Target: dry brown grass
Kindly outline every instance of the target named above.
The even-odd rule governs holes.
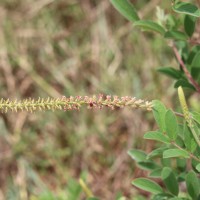
[[[159,78],[155,73],[155,67],[163,64],[164,60],[168,60],[160,38],[156,38],[151,34],[143,34],[134,28],[117,13],[107,0],[98,1],[86,0],[82,1],[74,0],[70,1],[62,0],[1,0],[0,9],[0,80],[1,97],[13,99],[33,98],[50,96],[55,97],[97,94],[101,93],[134,96],[151,100],[152,99],[161,97],[165,90]],[[83,171],[88,173],[86,181],[93,193],[103,199],[114,199],[117,193],[122,192],[126,197],[134,196],[136,191],[131,187],[131,180],[135,177],[141,175],[141,171],[135,170],[134,164],[127,155],[127,150],[133,147],[138,147],[149,151],[153,148],[153,144],[146,145],[141,139],[143,133],[149,129],[149,125],[153,126],[151,115],[147,115],[141,111],[134,111],[126,109],[122,111],[93,111],[83,110],[79,112],[50,112],[29,114],[25,112],[13,114],[1,114],[0,125],[1,129],[0,136],[0,199],[4,199],[8,195],[14,194],[23,200],[37,197],[48,189],[58,196],[68,191],[66,187],[70,178],[78,179]],[[140,15],[145,16],[152,15],[156,1],[150,3],[140,8]]]

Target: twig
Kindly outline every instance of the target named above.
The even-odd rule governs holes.
[[[195,39],[190,39],[189,42],[191,45],[200,45],[200,41],[196,41]]]
[[[184,115],[182,113],[174,112],[174,113],[176,116],[184,118]]]
[[[197,161],[200,162],[200,159],[187,150],[184,149],[178,145],[174,142],[172,142],[170,143],[179,149],[185,151],[189,154],[190,158],[192,158]]]
[[[200,86],[198,84],[193,78],[188,70],[181,57],[178,51],[178,50],[174,44],[173,43],[172,47],[176,57],[178,61],[186,76],[192,85],[194,86],[198,93],[200,93]]]

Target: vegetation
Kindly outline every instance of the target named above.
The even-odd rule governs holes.
[[[198,95],[200,91],[200,79],[199,66],[200,56],[198,27],[198,20],[200,13],[198,6],[199,1],[190,3],[178,1],[157,1],[132,3],[128,0],[92,1],[87,0],[83,2],[75,1],[67,2],[63,0],[53,1],[26,2],[11,0],[0,3],[2,23],[1,36],[2,51],[0,55],[2,76],[1,80],[2,98],[0,102],[0,109],[2,113],[0,143],[1,141],[1,198],[6,199],[71,199],[116,199],[120,200],[129,199],[189,199],[200,199],[200,182],[199,178],[200,168],[200,139],[199,135],[200,117],[198,101]],[[133,23],[128,22],[121,18],[111,5],[115,7],[124,17]],[[159,73],[175,79],[174,90],[170,79],[163,77]],[[135,96],[144,99],[163,99],[150,101],[142,100],[130,96]],[[84,105],[92,111],[82,109],[76,113]],[[54,112],[35,112],[39,111],[49,110]],[[139,110],[132,112],[132,108],[139,108]],[[130,161],[130,157],[135,161],[136,165]],[[158,68],[155,73],[155,66],[163,66]],[[190,110],[186,103],[190,101]],[[152,127],[153,131],[145,132]],[[112,109],[105,109],[98,111],[104,107]],[[67,112],[60,112],[56,110],[62,110]],[[174,98],[176,103],[172,104]],[[142,136],[146,141],[141,140]],[[155,127],[153,117],[156,123]]]

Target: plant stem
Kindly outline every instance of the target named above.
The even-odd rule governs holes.
[[[79,183],[81,187],[85,193],[88,198],[95,196],[91,193],[93,192],[91,191],[83,180],[84,179],[79,179]]]
[[[184,118],[184,115],[181,113],[175,112],[174,110],[174,114],[179,117]]]
[[[173,43],[172,48],[176,57],[178,61],[186,76],[192,85],[194,86],[198,93],[200,93],[200,88],[199,84],[195,81],[188,70],[181,57],[178,51],[178,50],[174,44]]]
[[[190,157],[199,162],[200,162],[200,159],[198,158],[190,152],[184,149],[178,145],[174,142],[172,142],[170,143],[179,149],[187,152],[189,152],[187,153],[191,156]]]

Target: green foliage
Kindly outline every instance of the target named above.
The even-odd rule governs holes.
[[[134,7],[129,1],[130,0],[110,0],[110,1],[117,10],[125,17],[129,20],[134,22],[135,21],[139,20],[139,18],[135,8]]]
[[[129,156],[132,156],[130,157],[136,161],[136,162],[140,162],[146,160],[147,155],[145,154],[146,153],[140,150],[134,149],[133,150],[129,150],[128,152]]]
[[[80,194],[82,190],[81,191],[81,187],[80,185],[76,180],[72,179],[71,178],[68,182],[67,189],[67,197],[72,200],[78,200],[80,198]]]
[[[175,13],[164,15],[159,15],[163,20],[159,23],[154,20],[138,20],[133,24],[142,30],[155,32],[159,33],[166,40],[170,39],[172,42],[172,49],[177,60],[178,68],[171,67],[160,67],[157,71],[171,78],[176,80],[174,87],[179,89],[178,90],[179,99],[183,114],[177,113],[171,109],[167,109],[163,103],[157,100],[153,100],[153,114],[159,130],[147,132],[144,136],[144,139],[152,140],[163,143],[161,147],[159,146],[147,155],[146,153],[140,150],[132,149],[128,153],[135,161],[140,169],[150,170],[149,177],[160,178],[163,182],[165,186],[165,189],[161,187],[158,183],[146,178],[138,178],[133,180],[132,184],[138,188],[149,192],[152,194],[151,199],[169,199],[173,200],[184,199],[200,199],[200,180],[198,174],[200,171],[200,158],[199,154],[200,146],[200,116],[199,112],[190,113],[186,101],[182,87],[188,88],[192,91],[197,91],[200,95],[200,52],[199,43],[190,43],[189,38],[193,41],[193,36],[195,31],[197,18],[200,17],[200,9],[194,4],[175,0],[172,3],[172,8]],[[182,191],[179,187],[180,182],[185,182],[187,186],[187,192]],[[188,166],[189,162],[196,171],[192,171]],[[149,167],[149,163],[153,164],[151,168]],[[180,18],[185,19],[179,21]],[[176,161],[176,165],[174,165],[174,161]],[[172,16],[176,13],[177,16]],[[177,117],[181,118],[183,119],[177,119]]]
[[[193,68],[200,68],[200,51],[196,52],[196,53],[193,59],[190,67]]]
[[[185,14],[196,17],[200,17],[200,11],[196,5],[190,3],[182,2],[176,2],[172,7],[174,11],[178,13]]]
[[[163,181],[164,182],[166,187],[169,191],[170,192],[174,195],[177,196],[179,192],[179,188],[177,180],[175,174],[172,169],[168,167],[164,167],[162,171],[162,172],[161,176]]]
[[[175,115],[172,110],[168,110],[165,115],[165,116],[166,132],[170,139],[172,141],[176,140],[178,133],[178,125]]]
[[[140,178],[133,180],[133,185],[139,188],[149,192],[156,195],[152,196],[152,199],[165,199],[167,195],[176,196],[172,199],[180,199],[179,182],[181,181],[185,181],[187,186],[188,195],[193,199],[198,199],[200,190],[199,181],[200,181],[197,175],[194,171],[187,172],[186,164],[191,158],[196,160],[196,167],[197,173],[200,169],[200,161],[198,151],[195,149],[199,148],[198,143],[195,139],[195,137],[192,133],[192,129],[196,126],[191,124],[192,120],[188,114],[187,106],[184,99],[184,94],[181,92],[180,101],[182,101],[182,104],[186,119],[183,120],[183,128],[178,128],[178,124],[176,116],[172,110],[166,110],[165,106],[161,102],[157,101],[153,101],[153,110],[155,119],[159,128],[163,131],[155,131],[147,132],[144,136],[145,139],[149,139],[161,142],[165,145],[164,146],[153,150],[150,154],[146,156],[144,152],[139,156],[143,155],[141,159],[134,159],[142,170],[146,167],[139,165],[140,161],[143,160],[154,162],[152,159],[156,159],[159,158],[164,161],[164,160],[169,161],[165,159],[176,159],[176,166],[171,166],[170,162],[168,164],[165,162],[159,162],[163,165],[155,165],[155,167],[150,169],[149,177],[154,178],[159,178],[163,181],[168,192],[166,193],[158,192],[159,190],[156,183],[151,183],[149,179]],[[199,119],[199,114],[194,112],[193,117],[198,123]],[[128,152],[138,152],[140,151],[132,150]],[[182,173],[187,173],[186,176],[182,176]],[[184,122],[190,120],[186,123]]]
[[[176,79],[180,79],[183,75],[183,73],[182,72],[178,70],[173,68],[174,67],[161,67],[157,69],[157,71],[170,77]]]
[[[184,20],[182,20],[182,25],[184,28],[184,32],[177,26],[174,24],[178,24],[178,18],[174,18],[174,16],[170,15],[166,16],[167,22],[166,24],[160,24],[155,21],[151,20],[135,19],[130,21],[134,21],[134,25],[139,27],[143,30],[148,31],[153,31],[161,34],[164,39],[169,39],[173,41],[177,49],[181,52],[183,47],[185,48],[188,42],[188,37],[191,38],[195,30],[196,22],[197,17],[200,17],[200,11],[196,5],[190,3],[175,1],[173,4],[172,9],[177,13],[184,15]],[[158,71],[171,77],[177,80],[175,84],[175,88],[180,86],[189,88],[192,90],[196,90],[200,91],[200,89],[195,82],[200,82],[200,78],[199,76],[200,72],[199,67],[199,57],[198,53],[193,52],[192,57],[192,62],[191,59],[190,50],[187,45],[187,54],[183,56],[189,60],[184,63],[186,64],[180,63],[181,55],[178,61],[180,65],[180,69],[166,68],[160,68]],[[127,17],[124,13],[131,15],[131,13],[136,13],[135,10],[127,12],[121,7],[128,7],[128,5],[127,1],[113,1],[118,5],[117,9],[121,8],[124,12],[123,15]],[[182,41],[184,45],[179,47],[179,43]],[[192,63],[191,65],[187,65],[188,62]],[[197,43],[193,49],[199,44]],[[176,57],[178,56],[176,53]],[[191,76],[189,75],[191,72]],[[183,73],[184,70],[184,75]]]
[[[190,196],[191,196],[193,200],[195,200],[199,199],[200,191],[200,186],[199,179],[197,177],[196,173],[194,171],[190,171],[186,176],[186,180],[187,190]]]
[[[161,132],[156,131],[152,131],[150,132],[149,132],[144,135],[144,139],[147,139],[159,141],[164,143],[169,144],[170,142],[169,138],[161,133]]]
[[[196,169],[199,173],[200,171],[200,162],[198,165],[197,163]]]
[[[153,103],[153,114],[156,121],[159,127],[161,132],[165,132],[166,131],[165,120],[165,115],[167,111],[167,110],[163,103],[157,100],[154,100]]]
[[[174,41],[181,40],[186,41],[188,38],[186,34],[180,31],[167,31],[164,36],[166,39],[171,39],[176,40]]]
[[[192,199],[197,199],[199,194],[199,178],[198,180],[197,175],[194,171],[188,172],[187,176],[182,176],[181,173],[186,173],[187,171],[186,164],[189,160],[191,158],[195,159],[197,162],[196,168],[198,172],[199,170],[200,161],[198,153],[195,151],[198,145],[193,136],[190,129],[190,126],[185,124],[183,129],[178,128],[177,118],[172,110],[166,110],[165,106],[159,101],[153,101],[154,106],[153,110],[155,119],[159,127],[166,127],[166,129],[162,128],[163,131],[155,131],[147,132],[144,136],[145,139],[149,139],[157,141],[164,143],[164,146],[153,150],[148,156],[143,152],[139,150],[133,150],[129,151],[129,155],[136,161],[138,165],[141,169],[145,169],[145,166],[140,166],[140,162],[143,161],[144,165],[147,165],[147,161],[154,162],[152,159],[156,158],[165,159],[176,159],[177,165],[172,167],[169,163],[166,168],[166,162],[162,162],[161,161],[162,165],[154,165],[155,167],[150,169],[149,178],[159,178],[163,181],[168,192],[163,194],[163,192],[156,182],[151,182],[151,179],[141,178],[136,179],[131,183],[137,187],[153,194],[152,199],[165,199],[166,197],[172,199],[183,199],[179,197],[180,193],[179,188],[179,181],[186,181],[188,193]],[[195,114],[197,120],[199,115]]]
[[[134,24],[134,25],[139,27],[143,30],[148,31],[154,31],[161,34],[162,35],[164,35],[165,31],[165,30],[162,26],[157,23],[153,21],[147,20],[138,20],[140,21],[136,21]]]
[[[151,180],[144,178],[138,178],[134,180],[133,179],[132,184],[135,186],[146,191],[150,192],[154,194],[162,193],[163,191],[161,187],[155,182]]]
[[[180,149],[169,149],[163,152],[163,158],[166,158],[179,157],[189,158],[189,155],[187,151]]]
[[[186,15],[184,21],[184,28],[186,33],[190,38],[192,36],[195,30],[196,20],[196,18],[192,16],[188,15]]]

